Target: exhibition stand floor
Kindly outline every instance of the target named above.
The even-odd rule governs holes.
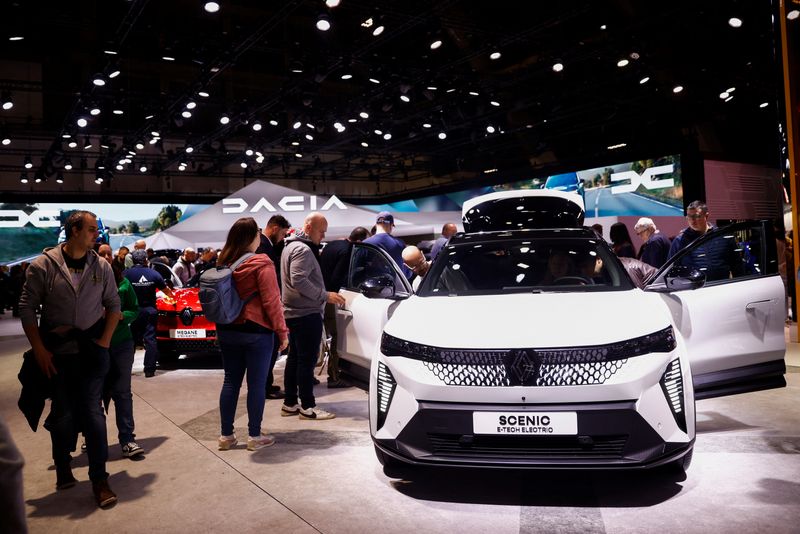
[[[20,385],[16,377],[24,350],[29,347],[16,318],[0,315],[0,411],[25,459],[24,488],[29,530],[34,533],[257,532],[313,532],[336,533],[377,532],[584,532],[714,532],[737,531],[796,532],[800,521],[800,346],[788,342],[786,388],[697,402],[697,437],[693,464],[685,476],[666,471],[622,472],[440,470],[419,472],[412,481],[387,477],[375,457],[369,434],[366,392],[355,388],[327,390],[324,378],[316,390],[318,405],[339,415],[331,421],[304,421],[294,417],[279,417],[281,400],[267,400],[263,429],[277,439],[275,446],[249,453],[241,441],[246,437],[245,391],[243,386],[235,427],[241,443],[233,450],[220,452],[215,445],[219,430],[218,400],[222,377],[218,356],[202,355],[182,359],[175,370],[159,371],[154,378],[143,378],[141,350],[136,353],[133,382],[137,442],[147,451],[139,462],[121,457],[112,413],[109,417],[110,483],[120,500],[115,507],[102,511],[95,506],[86,470],[86,455],[76,454],[73,463],[77,486],[57,493],[47,431],[32,432],[17,407]],[[284,367],[281,360],[276,368],[280,384]]]

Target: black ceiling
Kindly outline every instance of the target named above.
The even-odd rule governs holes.
[[[369,178],[379,183],[407,182],[429,176],[465,182],[508,179],[692,150],[714,157],[779,166],[780,70],[770,2],[717,0],[528,2],[346,0],[329,9],[322,0],[222,1],[218,14],[204,12],[203,1],[108,0],[55,2],[21,1],[2,3],[4,32],[24,36],[19,42],[0,37],[0,59],[41,64],[41,83],[0,74],[0,86],[15,95],[41,92],[40,116],[0,116],[5,133],[13,138],[46,140],[39,149],[26,149],[43,175],[52,176],[68,158],[81,159],[86,134],[95,139],[90,168],[98,157],[117,181],[136,177],[143,163],[147,174],[177,174],[182,159],[196,176],[261,176],[268,179],[341,180]],[[0,166],[3,178],[18,181],[22,160]],[[99,88],[90,81],[95,73],[108,73],[116,67],[122,73]],[[326,33],[314,28],[319,15],[327,15],[332,27]],[[113,169],[129,150],[138,152],[122,170]],[[262,163],[242,152],[248,146],[264,155]],[[197,103],[190,118],[180,116],[189,101]],[[69,149],[65,132],[80,140],[77,148]],[[98,149],[98,139],[109,135],[110,149]],[[719,94],[733,86],[732,100],[725,102]],[[163,141],[150,146],[151,132],[158,132]],[[80,115],[90,119],[86,128],[75,126]],[[731,16],[744,21],[739,29],[728,24]],[[101,115],[92,117],[87,110],[97,105]],[[137,140],[146,143],[144,151],[133,148]],[[231,117],[227,126],[220,123],[222,113]]]

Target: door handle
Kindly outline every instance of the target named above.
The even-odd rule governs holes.
[[[336,312],[337,315],[342,315],[340,316],[351,318],[352,316],[352,312],[348,310],[344,309],[337,309]]]
[[[746,310],[749,312],[754,312],[759,309],[762,309],[769,306],[774,301],[771,299],[767,299],[758,301],[751,302],[746,304]]]

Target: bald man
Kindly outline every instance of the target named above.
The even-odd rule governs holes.
[[[184,249],[183,253],[174,266],[173,270],[180,280],[182,285],[185,286],[189,280],[195,276],[196,270],[194,263],[197,256],[196,251],[190,247]]]
[[[442,229],[441,236],[437,238],[432,247],[431,252],[431,260],[434,260],[435,258],[446,244],[448,243],[451,237],[457,233],[457,228],[455,224],[451,223],[446,223]]]
[[[146,243],[144,239],[138,239],[134,244],[134,250],[146,250]],[[125,257],[125,269],[129,268],[133,266],[133,260],[130,254]]]
[[[333,419],[335,414],[316,407],[313,389],[314,369],[318,357],[322,335],[324,307],[326,303],[345,305],[345,299],[336,292],[326,290],[324,280],[319,262],[320,244],[325,235],[328,225],[327,221],[321,213],[313,212],[306,217],[301,231],[289,238],[281,257],[282,298],[286,322],[290,331],[289,348],[284,377],[285,400],[280,412],[282,416],[298,416],[302,419],[315,420]]]

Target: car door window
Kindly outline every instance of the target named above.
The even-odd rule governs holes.
[[[396,291],[401,292],[407,291],[407,283],[396,267],[393,260],[376,248],[360,244],[355,244],[351,258],[350,269],[348,276],[347,288],[357,292],[365,280],[378,278],[392,281]]]
[[[759,222],[738,223],[722,229],[715,230],[692,243],[667,262],[653,281],[652,286],[663,285],[665,278],[673,267],[678,265],[696,269],[704,273],[706,277],[706,285],[717,285],[730,283],[745,279],[757,278],[777,273],[776,245],[768,224]]]

